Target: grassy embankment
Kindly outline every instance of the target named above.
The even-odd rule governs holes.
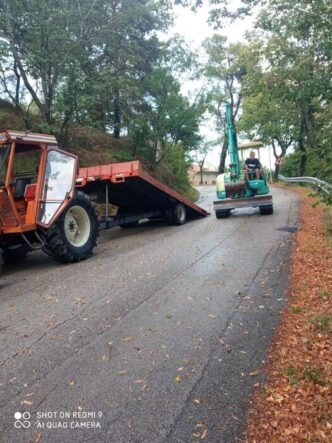
[[[130,141],[125,137],[116,139],[109,134],[97,129],[89,128],[77,125],[72,125],[69,129],[66,143],[64,149],[77,155],[79,159],[79,165],[83,167],[86,166],[111,163],[136,159],[142,161],[145,169],[156,178],[185,195],[193,201],[198,198],[198,193],[195,189],[191,187],[183,173],[181,176],[174,171],[174,162],[172,167],[170,162],[166,161],[157,165],[150,163],[144,155],[133,156]],[[12,105],[0,99],[0,129],[22,130],[26,130],[23,119],[16,115]],[[32,123],[32,131],[41,132],[40,127],[40,121],[36,115],[29,119]]]

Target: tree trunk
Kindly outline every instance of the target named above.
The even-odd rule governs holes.
[[[280,170],[280,164],[277,164],[276,162],[275,166],[274,177],[274,181],[276,182],[278,181],[278,177]]]
[[[218,171],[219,169],[219,173],[224,173],[225,171],[225,165],[228,148],[228,137],[226,133],[225,133],[223,142],[222,149],[220,157],[220,161]]]
[[[114,99],[114,125],[113,134],[114,138],[118,139],[120,138],[121,122],[121,115],[120,100],[119,91],[116,91]]]
[[[298,143],[298,147],[301,154],[299,168],[299,176],[304,176],[306,167],[307,157],[305,143],[304,141],[306,124],[304,115],[302,118],[300,132]]]
[[[200,185],[203,185],[203,167],[201,167],[200,170]]]

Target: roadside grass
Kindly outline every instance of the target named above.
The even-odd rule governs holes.
[[[303,312],[303,309],[301,307],[297,306],[291,306],[290,309],[291,312],[295,314],[299,314]]]
[[[316,316],[311,316],[309,319],[310,324],[314,326],[317,330],[331,332],[332,330],[332,324],[331,317],[326,315],[318,315]]]
[[[303,197],[301,212],[301,229],[294,236],[294,245],[291,259],[290,282],[288,293],[289,304],[283,313],[272,344],[269,351],[269,361],[266,367],[267,382],[257,388],[252,401],[253,407],[249,414],[246,436],[246,443],[269,443],[332,442],[332,308],[331,304],[332,282],[332,208],[319,203],[303,189],[297,190]]]
[[[317,295],[319,298],[328,299],[331,297],[332,292],[325,288],[321,290],[320,290]]]

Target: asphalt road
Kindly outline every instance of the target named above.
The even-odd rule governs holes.
[[[87,261],[70,265],[58,265],[39,252],[30,255],[25,262],[5,267],[0,284],[0,344],[1,348],[0,377],[0,441],[4,443],[39,442],[45,443],[112,442],[235,442],[241,439],[254,386],[262,380],[262,369],[273,330],[284,304],[291,244],[291,233],[297,227],[298,195],[284,190],[273,189],[275,212],[273,216],[260,216],[256,209],[236,210],[230,218],[217,220],[214,215],[179,227],[170,227],[160,222],[147,223],[131,230],[114,229],[102,234],[95,255]],[[211,210],[214,188],[203,188],[199,204]]]

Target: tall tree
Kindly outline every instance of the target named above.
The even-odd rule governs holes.
[[[168,9],[164,7],[162,3],[149,0],[108,0],[105,4],[103,14],[100,18],[100,25],[93,56],[83,68],[86,78],[86,96],[93,100],[87,101],[89,107],[87,117],[92,119],[95,125],[99,125],[104,129],[112,129],[114,137],[119,138],[122,129],[127,129],[131,119],[132,114],[144,104],[144,79],[151,74],[156,61],[160,56],[162,45],[156,35],[156,31],[164,30],[169,22]],[[93,95],[89,94],[92,89]]]
[[[166,68],[160,67],[159,69],[155,69],[151,75],[146,81],[146,107],[141,113],[136,115],[136,124],[133,125],[130,134],[132,139],[136,141],[135,149],[136,151],[149,148],[149,152],[148,156],[153,163],[159,163],[165,160],[174,147],[180,144],[186,152],[196,147],[201,138],[199,134],[199,124],[205,111],[204,102],[200,99],[192,103],[180,93],[180,83],[170,74]]]
[[[209,96],[210,110],[216,117],[218,130],[223,134],[223,141],[219,165],[219,173],[224,172],[228,145],[227,131],[225,125],[225,116],[224,111],[226,103],[229,101],[234,122],[237,117],[241,106],[243,97],[242,90],[242,80],[246,72],[244,66],[241,62],[241,54],[244,48],[241,44],[232,44],[228,45],[225,37],[221,35],[215,34],[212,38],[208,39],[204,42],[204,46],[208,55],[208,60],[205,69],[205,75],[211,84]]]
[[[36,0],[32,1],[20,0],[0,0],[0,42],[2,53],[7,53],[7,60],[11,58],[13,62],[13,70],[17,72],[17,77],[24,85],[44,120],[47,124],[52,125],[54,120],[54,105],[57,89],[67,73],[70,66],[70,62],[90,32],[94,21],[92,17],[95,13],[96,0],[92,4],[86,0],[75,2],[68,0]]]

